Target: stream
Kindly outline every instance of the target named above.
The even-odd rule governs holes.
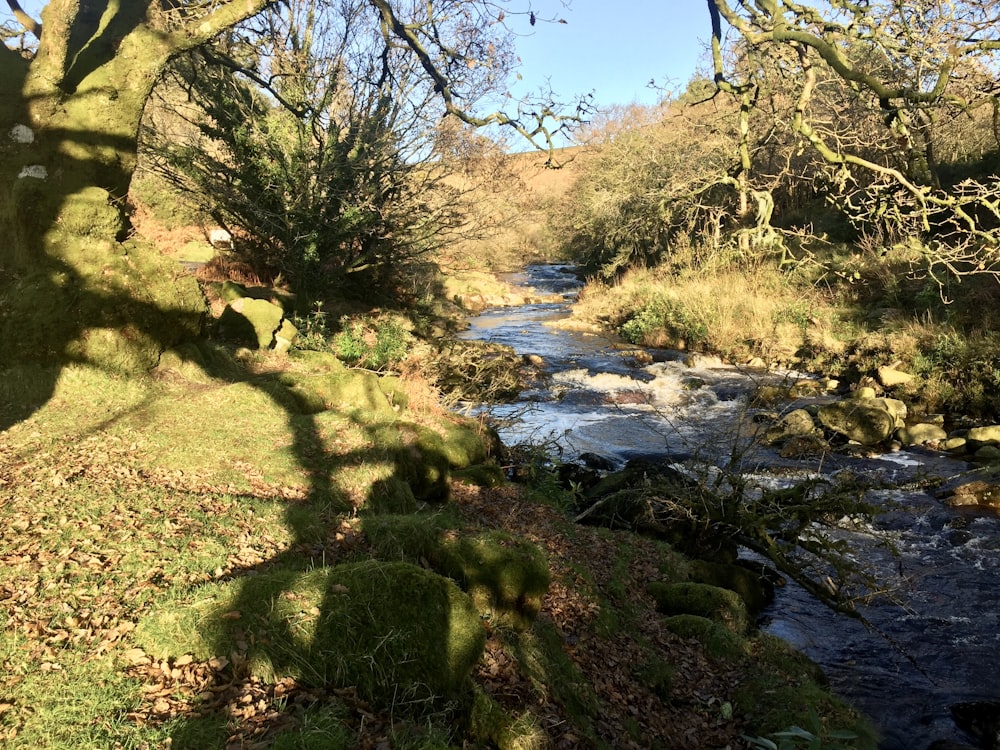
[[[1000,688],[1000,515],[950,507],[923,491],[874,491],[869,498],[886,510],[874,520],[874,528],[842,531],[868,565],[897,590],[905,605],[876,604],[863,611],[879,632],[870,632],[861,623],[830,611],[794,584],[783,586],[761,620],[761,628],[791,643],[825,669],[833,691],[865,713],[882,731],[881,750],[923,750],[940,741],[939,747],[999,747],[994,742],[963,733],[951,716],[954,705],[984,702],[996,717]],[[500,435],[507,445],[529,442],[559,453],[562,459],[618,466],[635,457],[657,458],[679,464],[694,460],[733,466],[733,443],[747,417],[746,398],[762,380],[788,380],[794,373],[749,372],[706,357],[690,361],[679,351],[649,351],[651,362],[612,337],[563,329],[553,325],[569,317],[569,305],[580,285],[569,266],[532,266],[508,280],[543,292],[561,294],[565,302],[490,309],[472,320],[462,337],[508,344],[520,354],[539,356],[548,379],[521,394],[519,402],[487,408],[500,424]],[[864,458],[833,456],[792,461],[762,449],[736,458],[750,471],[773,475],[779,481],[848,469],[856,473],[904,482],[926,475],[948,477],[968,470],[968,464],[927,451],[905,451]],[[901,554],[897,560],[871,545],[871,531],[890,535]]]

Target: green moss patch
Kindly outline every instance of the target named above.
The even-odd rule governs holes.
[[[529,627],[540,609],[550,582],[550,573],[545,554],[533,543],[505,532],[495,531],[477,533],[452,531],[456,522],[446,513],[372,516],[365,519],[364,528],[374,554],[384,559],[398,559],[430,565],[434,570],[455,580],[470,596],[480,612],[518,628]]]
[[[304,405],[311,405],[306,413],[313,413],[327,409],[336,409],[344,413],[356,415],[366,422],[390,421],[396,418],[398,412],[405,404],[405,392],[373,373],[341,367],[332,366],[327,370],[318,374],[306,374],[298,372],[285,372],[279,378],[279,382],[295,395],[296,401]]]
[[[493,531],[475,535],[464,534],[446,536],[431,554],[431,565],[458,581],[481,610],[492,611],[517,627],[527,627],[537,614],[550,584],[550,575],[547,561],[542,551],[532,543],[501,531]]]
[[[749,631],[750,619],[746,605],[737,593],[731,590],[710,585],[690,582],[670,583],[655,582],[648,585],[648,591],[656,601],[658,611],[671,616],[688,614],[701,616],[723,625],[734,633],[742,635]]]
[[[549,739],[543,730],[539,727],[537,718],[527,711],[516,715],[508,711],[482,691],[477,689],[471,713],[471,731],[476,738],[489,741],[499,750],[539,750],[549,746]]]
[[[162,659],[190,654],[200,659],[238,654],[254,675],[269,682],[286,675],[310,684],[328,686],[356,686],[361,695],[388,705],[457,694],[485,646],[485,632],[471,601],[452,581],[408,563],[367,561],[303,572],[280,571],[201,588],[186,600],[160,609],[140,623],[135,640],[150,653]]]
[[[773,600],[773,586],[760,574],[741,565],[727,564],[698,560],[692,562],[690,568],[690,576],[695,581],[731,590],[740,595],[752,618]]]
[[[665,619],[664,624],[672,632],[683,637],[697,640],[704,646],[707,653],[718,658],[730,660],[739,660],[747,654],[748,642],[723,625],[705,617],[692,614],[680,614]]]

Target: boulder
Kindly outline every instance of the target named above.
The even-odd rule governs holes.
[[[729,589],[702,583],[688,582],[670,583],[654,582],[649,584],[647,590],[656,602],[656,610],[669,616],[682,615],[694,615],[705,618],[722,625],[732,632],[741,635],[747,633],[751,623],[746,603],[736,592]]]
[[[541,609],[543,599],[548,591],[551,578],[547,560],[543,551],[531,542],[501,531],[493,531],[479,534],[445,534],[427,554],[431,567],[438,572],[455,580],[470,597],[477,609],[483,616],[520,630],[528,629]]]
[[[818,416],[820,422],[828,429],[858,443],[867,446],[875,445],[883,442],[889,438],[897,428],[897,417],[883,404],[889,399],[851,399],[826,405],[820,408]]]
[[[949,436],[948,438],[940,442],[938,446],[940,450],[952,453],[964,453],[967,448],[967,441],[965,437],[959,436]]]
[[[906,446],[921,445],[929,443],[936,443],[947,439],[947,433],[939,426],[935,424],[925,423],[919,423],[900,428],[897,432],[897,437],[902,445]]]
[[[693,581],[730,590],[738,594],[745,604],[751,618],[756,618],[765,607],[774,600],[774,584],[771,576],[765,574],[766,570],[760,567],[753,569],[747,565],[718,563],[701,560],[696,560],[691,562],[690,573]]]
[[[883,387],[888,388],[909,384],[914,380],[914,376],[908,373],[897,370],[894,366],[878,367],[877,376],[879,382]]]
[[[812,416],[806,409],[800,408],[787,413],[765,431],[763,438],[764,444],[771,445],[785,441],[793,437],[814,434],[816,430],[816,426]]]
[[[289,320],[283,319],[279,328],[274,335],[274,348],[277,353],[287,353],[298,336],[298,330]]]
[[[955,507],[962,506],[974,506],[1000,509],[1000,484],[977,480],[959,486],[940,495],[948,505]]]
[[[991,425],[987,426],[969,428],[966,438],[971,450],[975,451],[982,447],[987,445],[1000,446],[1000,425]]]
[[[233,300],[226,309],[245,319],[253,330],[259,349],[270,349],[275,340],[275,334],[281,328],[284,312],[280,306],[266,300],[243,297]],[[226,311],[222,315],[227,316]]]

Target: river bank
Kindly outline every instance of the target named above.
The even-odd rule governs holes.
[[[774,639],[735,632],[700,617],[709,642],[669,630],[649,585],[692,582],[690,563],[665,544],[624,532],[578,526],[567,517],[563,494],[501,483],[489,431],[441,409],[418,380],[349,369],[328,353],[236,351],[205,342],[165,358],[150,378],[127,378],[73,363],[45,375],[56,390],[0,434],[0,592],[6,607],[0,646],[0,734],[6,747],[40,749],[92,747],[284,748],[596,747],[736,748],[744,734],[769,734],[806,719],[812,707],[835,728],[863,727],[848,709],[818,688],[812,668]],[[15,365],[4,369],[5,393],[32,394],[38,365]]]
[[[872,539],[883,539],[900,548],[898,558],[875,553],[866,562],[898,596],[899,605],[883,604],[863,610],[876,629],[874,633],[844,618],[835,618],[795,585],[780,590],[776,606],[764,615],[765,628],[786,638],[830,671],[836,691],[864,709],[884,729],[884,748],[930,747],[934,742],[964,743],[976,738],[956,726],[953,709],[975,703],[988,716],[997,696],[991,693],[995,629],[983,613],[994,611],[998,518],[990,511],[949,507],[934,489],[942,481],[976,468],[959,457],[917,446],[893,450],[887,445],[844,453],[831,449],[781,456],[779,448],[740,454],[755,476],[781,474],[770,481],[854,474],[870,482],[866,494],[880,509],[870,526],[835,531],[854,548],[873,550]],[[554,448],[564,461],[607,462],[609,469],[635,457],[665,457],[676,464],[693,460],[731,467],[733,440],[746,413],[745,397],[761,387],[762,372],[676,352],[650,355],[646,361],[599,330],[565,322],[571,312],[566,304],[496,310],[476,319],[466,336],[508,343],[549,373],[549,381],[525,394],[525,404],[492,409],[502,417],[518,415],[503,435],[512,443],[533,441]],[[809,395],[766,408],[788,415],[811,400]],[[788,396],[790,373],[777,374]],[[545,287],[546,270],[540,278],[519,280]],[[825,400],[813,390],[812,400]]]

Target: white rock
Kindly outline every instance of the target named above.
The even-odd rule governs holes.
[[[29,144],[34,142],[34,133],[30,128],[22,124],[15,124],[11,129],[9,133],[10,139],[17,143]]]
[[[232,243],[232,235],[227,230],[220,228],[216,228],[209,231],[209,242],[214,248],[221,249],[227,249],[231,247]]]
[[[28,165],[23,167],[18,176],[19,179],[24,178],[32,178],[44,180],[48,178],[47,168],[43,165]]]

